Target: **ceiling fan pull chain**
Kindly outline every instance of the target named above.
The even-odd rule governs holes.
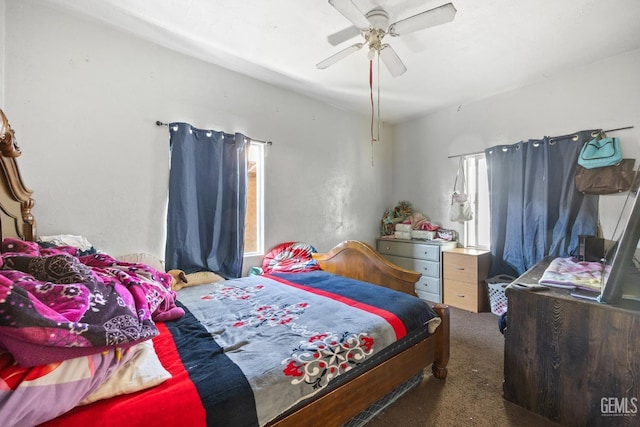
[[[375,141],[373,129],[374,125],[375,111],[374,105],[373,86],[373,60],[370,60],[369,75],[370,96],[371,106],[371,138],[372,142]]]
[[[380,138],[380,56],[378,53],[377,72],[377,139],[379,142]]]
[[[373,60],[370,58],[369,77],[370,94],[371,106],[371,121],[370,125],[371,147],[371,161],[372,167],[374,163],[373,150],[373,144],[375,140],[374,133],[375,110],[374,106],[373,89]]]

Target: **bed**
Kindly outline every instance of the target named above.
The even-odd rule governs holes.
[[[435,377],[445,379],[449,354],[449,308],[440,304],[431,306],[415,297],[414,284],[421,275],[390,264],[365,242],[344,241],[326,253],[311,253],[312,267],[301,271],[278,271],[170,291],[170,275],[144,264],[122,262],[100,252],[85,254],[70,246],[43,247],[37,240],[32,193],[23,183],[15,159],[21,154],[8,121],[0,109],[1,190],[0,213],[3,264],[0,289],[0,383],[0,419],[11,415],[14,424],[73,425],[258,425],[277,426],[357,424],[357,415],[418,381],[428,366]],[[96,336],[83,335],[85,329],[92,332],[93,323],[66,341],[58,338],[54,344],[47,333],[62,322],[50,326],[47,319],[32,319],[27,334],[7,319],[48,310],[56,304],[37,310],[30,305],[36,293],[56,286],[63,293],[72,284],[74,302],[82,295],[101,295],[121,302],[117,310],[134,309],[95,321]],[[72,368],[77,381],[47,400],[45,393],[47,375],[79,360],[83,368]],[[144,357],[161,372],[146,384],[117,390],[146,372],[136,360]],[[107,302],[88,297],[82,316],[95,315]],[[55,315],[78,312],[81,303],[57,311]],[[100,341],[104,328],[108,323],[110,340]],[[68,406],[51,410],[55,400]],[[31,414],[44,408],[44,419]],[[24,309],[15,308],[24,296]],[[74,328],[83,322],[74,318]],[[126,317],[128,322],[113,322]]]

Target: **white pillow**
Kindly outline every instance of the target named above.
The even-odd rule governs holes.
[[[38,241],[44,242],[51,243],[57,246],[73,246],[83,251],[90,250],[93,246],[86,237],[77,235],[63,234],[59,234],[59,235],[41,236],[38,237]]]
[[[124,364],[109,376],[107,380],[103,383],[93,392],[79,403],[79,405],[85,405],[100,400],[124,394],[131,393],[153,387],[160,384],[171,377],[170,373],[166,371],[159,360],[154,348],[152,340],[147,340],[133,346],[126,350],[135,352],[133,356]]]
[[[128,254],[117,257],[117,259],[124,262],[137,263],[142,263],[148,265],[156,270],[161,272],[165,272],[164,262],[156,257],[150,254],[146,253],[131,253],[133,254]]]

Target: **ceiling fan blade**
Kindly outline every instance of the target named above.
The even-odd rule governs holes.
[[[342,59],[355,52],[361,49],[365,45],[362,43],[357,43],[353,45],[346,48],[342,50],[322,61],[315,65],[319,69],[325,69],[330,66]]]
[[[438,7],[437,7],[396,22],[390,25],[388,32],[391,36],[397,36],[443,24],[453,20],[457,11],[451,2]]]
[[[352,22],[355,27],[361,30],[365,30],[370,28],[371,24],[366,17],[355,5],[351,0],[329,0],[329,3],[351,22]]]
[[[379,55],[383,62],[390,72],[393,77],[399,76],[405,73],[407,70],[405,66],[399,57],[393,49],[387,44],[383,44],[381,48]]]
[[[335,46],[343,42],[348,40],[361,34],[360,30],[356,26],[351,26],[339,31],[332,34],[327,37],[328,42],[333,46]]]

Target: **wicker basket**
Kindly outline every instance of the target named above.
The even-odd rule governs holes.
[[[499,316],[507,312],[507,299],[505,293],[506,287],[516,278],[506,275],[498,275],[486,280],[490,302],[491,312]]]

